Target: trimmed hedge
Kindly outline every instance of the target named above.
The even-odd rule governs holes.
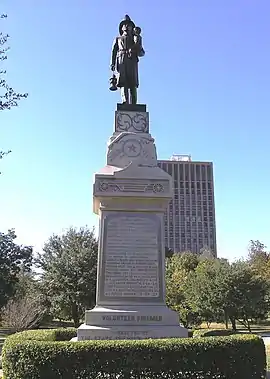
[[[75,329],[63,330],[30,331],[18,333],[7,338],[3,350],[3,367],[5,379],[118,379],[137,379],[141,378],[154,379],[164,378],[169,379],[218,379],[260,379],[265,377],[266,360],[264,344],[260,337],[252,335],[238,335],[227,337],[217,337],[199,338],[147,340],[90,341],[76,342],[59,341],[59,339],[68,339],[74,336]]]
[[[238,334],[238,332],[231,329],[198,329],[193,332],[193,337],[199,337],[218,336],[229,336],[233,335]]]

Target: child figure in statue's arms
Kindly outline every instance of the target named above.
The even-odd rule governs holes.
[[[141,28],[137,26],[133,29],[134,35],[134,44],[135,42],[138,57],[141,57],[145,55],[145,52],[142,46]]]

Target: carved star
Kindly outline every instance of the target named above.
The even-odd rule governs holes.
[[[129,151],[136,153],[136,149],[137,149],[135,145],[133,144],[129,146],[128,147]]]
[[[164,188],[162,184],[158,183],[159,184],[154,184],[153,189],[154,192],[163,192],[164,190]]]

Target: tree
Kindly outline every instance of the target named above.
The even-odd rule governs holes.
[[[17,93],[13,88],[8,85],[6,80],[4,78],[5,73],[6,75],[6,70],[0,70],[0,87],[3,91],[0,95],[0,110],[6,110],[18,105],[18,101],[23,98],[27,98],[28,94]],[[5,33],[0,32],[0,61],[3,61],[7,59],[7,52],[9,48],[5,46],[8,40],[9,36],[8,34],[3,34]],[[0,14],[0,19],[4,19],[8,16],[3,14],[1,16]]]
[[[15,287],[15,292],[12,298],[7,303],[1,312],[1,321],[3,325],[13,329],[14,333],[15,332],[38,327],[45,315],[47,310],[44,304],[43,298],[39,290],[37,281],[35,280],[33,272],[29,272],[21,271],[18,276],[18,281]]]
[[[5,78],[6,71],[0,68],[0,111],[4,110],[8,110],[15,106],[17,106],[20,99],[28,97],[27,93],[22,94],[17,92],[11,87],[8,84]],[[7,59],[7,53],[9,49],[6,44],[10,35],[0,32],[0,63]],[[6,155],[11,152],[10,150],[5,152],[0,150],[0,160]],[[3,14],[0,16],[0,20],[8,17],[4,14]]]
[[[84,309],[94,307],[95,301],[98,245],[94,234],[94,230],[91,231],[87,228],[74,229],[70,227],[64,235],[53,235],[44,246],[43,253],[38,255],[37,264],[42,270],[41,281],[43,290],[50,302],[53,314],[61,318],[67,317],[73,319],[74,325],[78,326]]]
[[[31,268],[33,251],[31,246],[24,246],[18,245],[13,241],[17,238],[14,230],[10,230],[6,233],[0,233],[0,309],[5,305],[10,297],[14,294],[16,289],[16,285],[19,280],[19,274],[21,271],[28,272]]]
[[[236,330],[236,321],[240,321],[250,332],[250,323],[251,319],[265,318],[269,309],[268,296],[268,283],[260,276],[256,275],[247,262],[238,261],[232,264],[224,260],[214,259],[205,259],[200,262],[193,274],[187,294],[190,298],[196,311],[200,314],[203,319],[209,322],[214,321],[220,321],[223,316],[227,327],[228,323],[228,318],[231,322],[232,328]]]
[[[266,246],[258,240],[250,240],[248,250],[248,262],[256,274],[260,275],[268,280],[270,280],[270,253],[266,251]]]
[[[10,153],[12,151],[8,151],[6,152],[0,151],[0,159],[1,159],[6,155]]]
[[[7,304],[3,309],[1,313],[1,321],[3,326],[11,328],[15,332],[31,329],[37,326],[43,317],[45,311],[41,303],[37,301],[34,296],[29,296],[29,297],[10,299]]]
[[[166,259],[166,299],[167,305],[178,312],[180,321],[186,328],[194,325],[198,325],[201,321],[199,317],[197,312],[193,308],[190,299],[187,295],[187,289],[189,286],[189,280],[190,276],[194,271],[199,262],[198,255],[188,252],[183,254],[178,253],[174,254],[171,258]]]
[[[231,264],[233,282],[229,293],[235,306],[235,312],[234,317],[250,331],[251,331],[250,324],[251,320],[258,319],[265,319],[269,310],[269,299],[268,301],[269,284],[262,276],[254,274],[253,270],[247,262],[240,262],[242,261]]]
[[[196,254],[189,252],[184,252],[180,255],[179,262],[180,268],[187,274],[191,272],[194,272],[199,263],[199,256]]]
[[[186,296],[190,299],[193,309],[201,316],[202,320],[206,321],[209,326],[212,321],[220,321],[224,312],[221,301],[223,295],[218,284],[218,272],[222,270],[225,271],[225,262],[221,263],[219,260],[203,258],[200,261],[193,273],[189,279],[189,285],[186,291]],[[225,275],[223,275],[224,279]]]
[[[14,295],[15,297],[22,298],[34,292],[36,293],[37,292],[38,282],[35,277],[35,272],[31,271],[20,270],[17,276],[17,281],[14,287]]]

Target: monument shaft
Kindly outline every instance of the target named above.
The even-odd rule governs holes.
[[[99,215],[100,222],[96,307],[86,311],[85,323],[78,328],[78,340],[93,339],[135,339],[150,338],[187,337],[187,330],[179,325],[179,317],[177,313],[169,309],[165,303],[165,254],[163,230],[163,222],[164,212],[172,195],[172,180],[170,176],[157,166],[157,158],[154,140],[149,133],[149,116],[144,105],[118,104],[115,116],[115,130],[108,143],[107,158],[107,165],[95,175],[95,179],[93,191],[94,197],[94,212]]]

